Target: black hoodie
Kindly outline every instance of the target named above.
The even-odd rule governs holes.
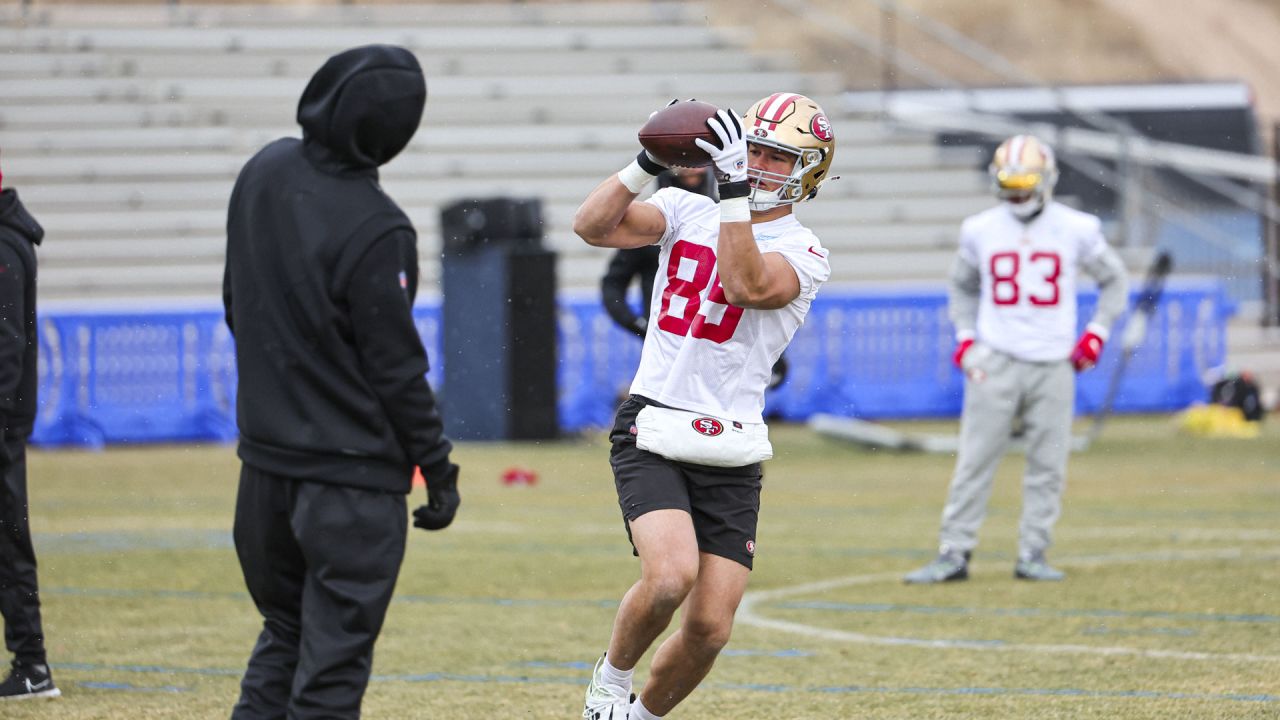
[[[31,433],[37,409],[38,372],[37,367],[36,282],[38,266],[33,246],[40,243],[44,235],[43,229],[26,210],[14,189],[5,189],[0,195],[0,431],[4,431],[0,439],[25,440]]]
[[[240,432],[239,456],[247,464],[277,475],[371,489],[408,492],[414,464],[430,479],[445,471],[450,447],[425,376],[428,361],[410,313],[418,280],[416,235],[408,217],[379,187],[377,169],[405,148],[419,124],[426,98],[425,81],[417,60],[405,49],[385,45],[355,48],[331,57],[310,81],[299,103],[297,117],[304,139],[282,138],[264,147],[242,168],[229,203],[224,299],[227,323],[235,336],[238,374],[237,419]]]

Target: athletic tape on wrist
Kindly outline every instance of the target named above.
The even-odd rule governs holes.
[[[734,222],[750,222],[750,211],[748,199],[744,197],[738,197],[736,198],[722,199],[720,203],[721,217],[721,223]]]
[[[651,182],[658,176],[656,174],[652,174],[643,169],[637,161],[632,161],[630,164],[618,172],[617,176],[620,182],[633,194],[638,194]]]

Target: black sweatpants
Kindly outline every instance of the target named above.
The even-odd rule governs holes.
[[[405,495],[285,478],[242,464],[234,531],[235,544],[248,590],[265,621],[241,684],[241,696],[232,714],[233,720],[336,718],[357,718],[371,671],[373,647],[382,625],[404,554],[407,526]]]
[[[4,458],[0,458],[0,473],[3,477],[0,487],[0,612],[3,616],[6,648],[20,662],[27,664],[44,664],[46,659],[38,593],[36,559],[29,529],[25,442],[8,440],[3,449]]]

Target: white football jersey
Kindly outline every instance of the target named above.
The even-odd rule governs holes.
[[[979,342],[1023,360],[1038,362],[1063,360],[1069,356],[1076,341],[1077,307],[1077,278],[1080,265],[1095,260],[1108,248],[1097,217],[1051,201],[1031,223],[1022,223],[1002,204],[966,219],[961,228],[959,258],[980,270],[981,286],[976,333]]]
[[[641,360],[630,391],[666,405],[748,423],[763,422],[764,394],[772,367],[804,320],[817,291],[830,275],[827,253],[816,237],[792,215],[751,226],[761,253],[780,252],[796,271],[800,287],[800,296],[783,308],[772,310],[740,308],[727,303],[718,277],[716,252],[720,225],[719,205],[705,196],[667,187],[646,200],[664,213],[668,227],[660,241],[661,251]]]

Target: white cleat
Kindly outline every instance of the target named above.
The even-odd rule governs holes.
[[[584,708],[582,715],[583,720],[628,720],[631,703],[635,697],[627,688],[605,683],[601,679],[601,668],[606,656],[602,655],[595,665],[590,683],[586,692]]]

